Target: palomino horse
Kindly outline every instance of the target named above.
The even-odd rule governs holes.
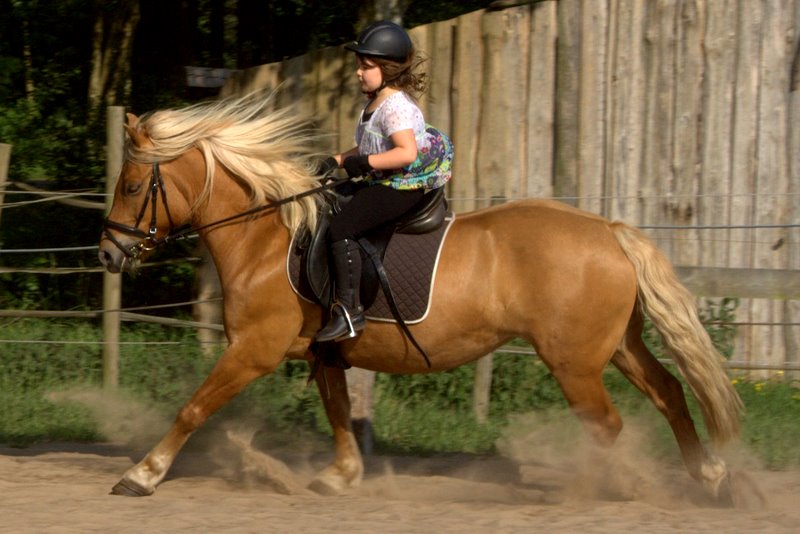
[[[623,425],[603,385],[602,372],[610,361],[655,404],[670,423],[689,473],[715,496],[728,492],[729,473],[723,461],[707,451],[697,434],[679,381],[658,362],[642,341],[644,315],[650,318],[699,403],[709,434],[716,445],[737,436],[741,403],[696,312],[693,296],[680,284],[667,260],[639,230],[552,201],[527,199],[460,215],[452,225],[439,260],[439,274],[427,319],[409,328],[431,358],[431,369],[395,323],[370,322],[361,336],[343,343],[343,355],[352,366],[388,373],[413,373],[448,370],[481,357],[514,338],[526,339],[556,378],[571,408],[597,443],[610,447]],[[275,370],[285,358],[310,360],[309,346],[322,321],[323,310],[295,295],[286,274],[286,258],[294,232],[315,226],[320,193],[306,194],[320,184],[314,174],[320,140],[312,126],[287,109],[273,110],[274,99],[253,95],[128,117],[126,156],[100,246],[99,259],[113,273],[132,270],[147,252],[181,233],[180,227],[190,225],[201,235],[217,266],[224,295],[224,325],[229,345],[203,384],[183,407],[165,437],[113,488],[113,494],[151,495],[192,433],[252,381]],[[335,461],[317,476],[311,487],[323,492],[341,492],[360,483],[363,472],[362,459],[351,427],[345,373],[330,367],[316,377],[335,440]]]

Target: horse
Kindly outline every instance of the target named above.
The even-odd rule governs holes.
[[[715,499],[730,499],[731,472],[716,450],[737,437],[743,406],[710,339],[699,320],[694,297],[679,281],[668,259],[639,229],[546,198],[514,201],[458,215],[452,223],[438,262],[438,274],[426,319],[408,327],[430,358],[429,367],[396,323],[369,321],[361,335],[340,343],[342,357],[353,366],[378,372],[406,374],[445,371],[477,359],[517,337],[527,341],[555,378],[570,407],[593,442],[608,451],[622,429],[622,421],[603,384],[602,374],[610,362],[655,405],[670,425],[689,475]],[[229,343],[208,376],[178,413],[166,435],[111,489],[114,495],[151,496],[191,434],[252,381],[275,371],[286,358],[311,361],[313,336],[323,323],[324,309],[295,294],[285,271],[292,236],[315,227],[323,195],[316,170],[325,133],[291,107],[277,107],[274,95],[251,94],[127,116],[124,160],[100,240],[99,260],[110,273],[131,272],[152,250],[185,234],[187,227],[199,234],[217,265],[223,296],[224,330]],[[339,367],[328,367],[314,376],[334,435],[334,461],[316,475],[310,487],[320,493],[340,494],[360,484],[365,468],[351,424],[345,372]],[[680,381],[657,360],[641,339],[646,315],[661,335],[665,346],[698,402],[710,439],[710,447],[699,438]]]

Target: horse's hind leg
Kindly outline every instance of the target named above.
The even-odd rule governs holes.
[[[666,418],[676,438],[685,464],[691,476],[710,490],[716,497],[721,482],[725,479],[727,472],[724,462],[720,459],[709,455],[701,443],[689,411],[681,384],[677,378],[667,371],[648,349],[642,340],[643,318],[640,313],[635,312],[632,318],[622,343],[613,357],[612,362],[628,380],[650,399],[655,406]]]
[[[363,474],[363,461],[353,431],[350,413],[350,405],[344,369],[329,367],[318,369],[315,378],[333,432],[336,450],[336,456],[334,462],[316,476],[309,486],[312,490],[322,494],[339,494],[348,488],[360,485]]]
[[[618,412],[613,405],[602,381],[602,370],[584,373],[568,372],[552,369],[553,375],[560,384],[562,391],[572,410],[581,421],[589,434],[598,445],[609,447],[614,443],[622,428],[622,422]]]
[[[592,368],[553,368],[553,374],[561,386],[562,391],[572,410],[580,420],[584,429],[597,447],[586,449],[587,457],[581,464],[585,467],[579,469],[579,486],[575,488],[589,496],[596,491],[606,492],[619,490],[613,482],[616,478],[613,462],[609,463],[608,451],[615,442],[622,428],[622,422],[618,412],[611,402],[602,380],[602,369],[595,369],[593,364]]]

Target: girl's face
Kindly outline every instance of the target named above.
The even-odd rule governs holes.
[[[363,93],[371,93],[376,91],[381,87],[383,80],[382,72],[378,65],[366,57],[357,56],[357,67],[356,74],[360,83],[360,88]]]

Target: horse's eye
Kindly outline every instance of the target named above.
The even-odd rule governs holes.
[[[128,182],[125,187],[125,193],[128,195],[134,195],[138,194],[141,190],[142,186],[141,182]]]

